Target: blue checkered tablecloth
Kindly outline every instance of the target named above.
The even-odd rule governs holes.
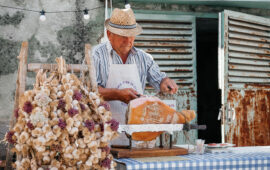
[[[192,154],[182,156],[180,157],[187,158],[187,160],[176,161],[158,162],[140,162],[131,158],[127,159],[116,159],[117,162],[125,163],[127,169],[135,169],[144,170],[142,169],[173,170],[179,169],[188,170],[224,170],[222,169],[231,170],[247,170],[245,169],[254,170],[270,170],[270,152],[253,152],[251,153],[206,153],[202,155],[198,155]]]

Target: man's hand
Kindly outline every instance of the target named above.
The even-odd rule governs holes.
[[[139,95],[134,89],[130,88],[121,89],[109,88],[104,88],[100,86],[98,88],[99,92],[104,99],[104,100],[108,101],[115,100],[119,100],[123,102],[128,104],[130,101],[136,98],[138,98]]]
[[[134,89],[130,88],[126,88],[124,89],[119,89],[119,96],[121,101],[128,104],[128,103],[131,102],[129,101],[134,99],[139,97],[137,96],[138,94]]]
[[[160,84],[160,89],[162,93],[176,94],[175,93],[177,92],[178,88],[178,87],[174,80],[171,79],[167,77],[163,79],[162,80]]]

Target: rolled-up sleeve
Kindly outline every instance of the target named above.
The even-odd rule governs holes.
[[[153,57],[149,54],[147,53],[146,61],[147,63],[147,80],[151,86],[152,86],[156,89],[154,90],[160,91],[160,84],[162,80],[162,79],[166,77],[166,73],[165,72],[161,72],[158,65],[157,64],[153,59]]]

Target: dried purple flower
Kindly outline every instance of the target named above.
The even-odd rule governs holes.
[[[30,101],[28,101],[24,103],[23,110],[28,113],[28,114],[32,112],[33,107]]]
[[[59,119],[58,126],[62,129],[64,129],[66,126],[67,125],[65,121],[61,119]]]
[[[109,158],[106,158],[100,162],[100,165],[103,167],[110,169],[111,161]]]
[[[86,110],[85,105],[80,103],[80,107],[82,111],[85,111]]]
[[[99,124],[102,132],[104,131],[104,125],[105,124],[101,123]]]
[[[80,101],[82,97],[82,95],[79,91],[75,90],[77,91],[74,91],[73,98],[73,100],[77,100]]]
[[[74,116],[77,114],[78,114],[78,110],[73,108],[70,108],[68,111],[69,116],[73,117]]]
[[[104,101],[102,103],[101,102],[99,106],[103,106],[107,111],[110,111],[110,104],[108,102]]]
[[[35,129],[34,128],[33,124],[29,121],[28,123],[27,121],[27,127],[31,130]]]
[[[63,109],[61,110],[65,109],[66,103],[63,99],[60,99],[58,104],[57,109]]]
[[[86,120],[84,124],[85,124],[85,128],[86,126],[90,132],[91,131],[94,130],[95,124],[93,121],[87,120]]]
[[[111,124],[111,128],[113,131],[117,131],[119,127],[119,122],[114,119],[111,119],[111,120],[107,122],[107,123]]]
[[[110,152],[110,147],[106,146],[107,147],[103,147],[101,148],[102,152],[106,152],[106,154],[109,154]]]
[[[19,108],[16,108],[14,111],[14,115],[17,120],[19,116]]]
[[[9,143],[14,144],[15,143],[15,139],[13,137],[15,132],[13,131],[9,131],[6,135],[6,139]]]

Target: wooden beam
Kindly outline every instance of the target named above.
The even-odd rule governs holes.
[[[36,72],[40,69],[44,69],[47,70],[52,71],[57,69],[57,64],[50,64],[44,63],[46,64],[36,63],[29,63],[27,69],[28,71],[32,71]],[[67,68],[67,71],[72,71],[77,72],[84,71],[88,71],[88,67],[86,66],[84,66],[80,64],[66,64]]]

